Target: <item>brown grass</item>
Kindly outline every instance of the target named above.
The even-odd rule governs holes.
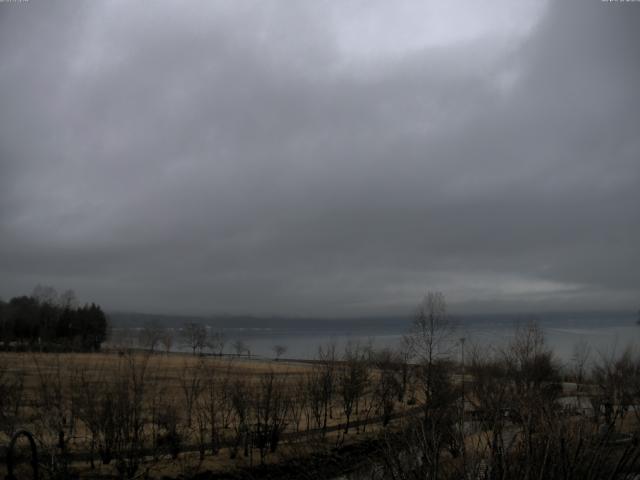
[[[25,420],[19,427],[37,432],[43,444],[55,445],[56,440],[53,433],[38,430],[38,423],[43,407],[37,405],[41,395],[43,383],[51,382],[62,386],[64,398],[71,398],[81,376],[97,383],[113,381],[126,370],[127,362],[135,362],[140,365],[146,365],[144,383],[178,406],[183,405],[183,380],[196,372],[224,376],[234,381],[241,379],[250,389],[258,386],[261,378],[272,373],[282,381],[285,388],[293,395],[293,385],[314,369],[314,364],[306,362],[259,360],[228,356],[220,357],[213,356],[201,357],[188,354],[149,354],[145,352],[132,352],[124,354],[115,351],[103,353],[71,353],[57,354],[35,353],[0,353],[0,369],[7,374],[17,374],[22,376],[24,383],[22,415]],[[202,463],[198,458],[198,454],[186,452],[180,454],[178,459],[159,458],[149,464],[156,474],[175,475],[195,470],[230,470],[260,463],[259,454],[253,450],[249,458],[241,454],[231,460],[228,450],[224,448],[217,456],[207,455]],[[88,451],[89,431],[78,421],[68,445],[69,452],[84,453]],[[278,452],[267,456],[267,462],[273,463],[320,440],[318,435],[303,439],[303,444],[283,443]],[[354,427],[346,437],[341,431],[329,432],[318,448],[323,448],[340,443],[349,443],[361,438],[361,429]],[[341,425],[345,420],[336,397],[328,427]],[[97,470],[90,470],[94,474],[113,474],[113,465],[102,466],[96,457]],[[75,462],[74,469],[88,472],[89,466],[87,461]],[[185,439],[185,445],[196,445],[195,432]],[[290,422],[284,433],[292,432],[293,426]],[[304,417],[299,428],[303,430],[307,427]],[[399,402],[397,410],[402,411],[407,407]],[[374,425],[366,429],[371,433],[378,429]],[[8,438],[2,433],[2,443],[6,444]],[[225,435],[234,435],[230,429]]]

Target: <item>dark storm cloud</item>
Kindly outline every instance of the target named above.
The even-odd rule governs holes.
[[[35,283],[50,283],[116,308],[160,311],[349,314],[406,311],[426,289],[441,289],[457,309],[634,308],[640,288],[640,157],[639,35],[640,6],[599,2],[552,2],[524,33],[493,34],[414,45],[372,43],[367,53],[350,51],[340,34],[340,12],[319,1],[306,4],[185,2],[142,4],[127,2],[32,2],[0,5],[0,294],[7,296],[30,290]],[[460,25],[473,25],[473,14],[460,10]]]

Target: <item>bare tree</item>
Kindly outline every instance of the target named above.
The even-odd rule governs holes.
[[[160,450],[163,454],[169,454],[173,460],[177,459],[183,447],[184,440],[188,432],[183,432],[179,407],[171,396],[166,396],[161,399],[155,421],[155,425],[157,428],[157,441],[156,448]]]
[[[229,370],[224,374],[220,375],[211,365],[207,365],[203,370],[203,390],[199,407],[199,411],[208,432],[211,454],[217,454],[220,447],[221,439],[221,433],[225,427],[228,420],[229,400]]]
[[[369,370],[365,353],[357,343],[349,342],[346,346],[341,367],[337,370],[337,385],[346,421],[344,433],[349,433],[350,422],[354,409],[357,415],[360,400],[364,394],[369,381]]]
[[[182,332],[184,340],[186,343],[192,350],[194,356],[198,350],[201,354],[207,342],[207,330],[203,325],[193,322],[188,322],[183,328]]]
[[[428,292],[423,299],[419,306],[408,336],[404,338],[409,351],[418,365],[419,378],[423,395],[423,403],[427,410],[432,403],[431,399],[435,392],[438,381],[441,377],[439,363],[448,359],[449,357],[454,330],[453,324],[447,316],[446,302],[443,294],[439,292]]]
[[[272,348],[273,351],[275,356],[275,360],[278,361],[286,352],[287,351],[287,347],[283,345],[274,345]]]
[[[326,402],[325,399],[325,391],[323,388],[323,373],[321,369],[315,366],[305,377],[306,396],[308,399],[308,404],[309,418],[313,418],[315,427],[320,429],[323,425],[323,421]],[[307,422],[309,428],[309,419]]]
[[[16,431],[16,427],[19,425],[21,409],[24,405],[24,371],[20,370],[12,370],[7,367],[2,358],[2,362],[0,365],[0,431],[9,437]]]
[[[531,463],[535,456],[535,448],[536,440],[534,434],[545,417],[549,418],[549,413],[558,407],[556,400],[560,392],[559,379],[559,369],[554,359],[552,351],[548,347],[541,329],[536,323],[531,323],[523,327],[519,327],[512,342],[503,352],[505,360],[507,377],[511,386],[507,402],[510,418],[522,431],[524,463]]]
[[[199,361],[197,365],[193,366],[185,362],[183,366],[182,373],[179,378],[179,382],[184,403],[183,404],[186,417],[186,423],[188,428],[191,428],[192,424],[193,413],[204,388],[203,381],[203,364]]]
[[[248,352],[248,347],[244,341],[240,339],[238,339],[234,341],[233,346],[237,356],[241,356],[243,353]]]
[[[440,358],[446,358],[450,355],[452,337],[455,331],[454,324],[448,317],[445,296],[440,292],[428,292],[419,305],[408,336],[405,336],[405,343],[412,356],[421,364],[430,365]]]
[[[162,334],[161,340],[160,340],[166,354],[168,355],[171,351],[173,345],[174,339],[174,334],[173,330],[167,329],[165,329]]]
[[[458,456],[459,436],[454,429],[459,423],[456,417],[459,401],[451,381],[451,366],[449,360],[450,353],[453,343],[454,325],[448,317],[445,298],[441,292],[428,292],[418,307],[410,332],[405,341],[416,363],[416,377],[420,390],[420,400],[424,415],[419,434],[421,454],[424,459],[423,474],[430,478],[437,478],[440,474],[443,449],[449,444],[452,454]]]
[[[38,284],[33,290],[32,297],[36,299],[40,304],[58,305],[58,294],[56,290],[53,286],[50,286]]]
[[[122,358],[124,362],[119,366],[120,371],[116,373],[115,390],[115,418],[117,418],[117,433],[115,445],[116,468],[121,478],[131,479],[135,477],[144,461],[145,429],[146,419],[145,402],[149,392],[148,371],[149,356],[129,354]]]
[[[249,424],[250,406],[250,400],[251,396],[246,383],[242,378],[236,378],[234,382],[230,384],[230,400],[233,410],[233,415],[231,416],[232,426],[234,433],[234,438],[233,442],[230,446],[230,457],[235,458],[240,447],[244,444],[244,450],[245,456],[249,456],[250,441],[249,434],[250,428]]]
[[[142,475],[148,474],[148,469],[158,456],[149,457],[145,451],[149,434],[157,435],[156,427],[162,416],[157,411],[158,398],[170,398],[162,394],[162,387],[150,377],[148,367],[150,354],[123,352],[117,359],[116,363],[95,367],[80,372],[69,391],[74,392],[74,400],[79,417],[91,435],[90,442],[91,464],[93,465],[93,451],[97,449],[103,464],[115,463],[115,468],[120,479],[135,479],[143,468]],[[152,446],[156,447],[155,437]],[[66,475],[59,478],[71,478]]]
[[[411,382],[412,371],[409,364],[412,354],[411,342],[407,336],[404,336],[399,346],[394,353],[394,358],[395,374],[399,385],[398,392],[398,401],[405,401]]]
[[[304,375],[295,376],[295,379],[290,387],[292,392],[292,399],[290,403],[290,416],[295,427],[295,431],[299,433],[302,417],[308,406],[308,394],[306,386],[306,379]],[[307,429],[309,426],[309,421],[307,421]]]
[[[259,385],[253,395],[252,409],[253,427],[253,436],[255,444],[259,451],[261,463],[263,464],[267,451],[275,452],[279,443],[282,432],[284,428],[288,407],[288,400],[285,394],[285,389],[284,380],[277,377],[273,371],[261,375]]]
[[[75,396],[78,407],[78,417],[83,423],[85,428],[90,434],[90,461],[91,469],[95,468],[94,455],[97,452],[103,465],[109,464],[114,457],[117,425],[114,394],[113,377],[107,374],[104,364],[94,364],[87,368],[83,369],[80,373],[77,386],[75,390]]]
[[[598,395],[592,398],[597,402],[598,410],[604,409],[605,419],[609,428],[614,429],[617,421],[622,422],[629,407],[634,404],[634,392],[638,382],[638,362],[634,361],[631,349],[627,349],[617,356],[613,354],[608,356],[603,355],[595,364],[593,370],[593,379],[598,387]]]
[[[165,328],[164,329],[156,319],[145,323],[145,325],[139,330],[138,341],[139,345],[153,353],[155,350],[161,343],[165,337],[167,332]]]
[[[224,348],[226,344],[226,339],[224,333],[221,331],[217,331],[211,335],[209,342],[209,346],[213,352],[219,356],[223,355]]]
[[[398,379],[398,366],[401,360],[390,350],[386,349],[377,353],[373,361],[378,373],[374,378],[374,385],[373,394],[375,397],[376,409],[383,418],[383,426],[386,426],[390,422],[395,406],[396,399],[402,399],[402,392],[401,375]]]
[[[33,359],[37,373],[37,384],[36,407],[38,414],[36,428],[41,437],[48,438],[53,438],[57,440],[54,446],[47,451],[54,469],[58,474],[64,475],[68,474],[68,441],[73,435],[76,424],[76,403],[71,395],[73,383],[71,377],[59,355],[55,355],[44,363],[35,355]]]
[[[79,303],[75,293],[73,289],[68,289],[59,295],[58,302],[60,308],[65,309],[73,309],[78,307]]]
[[[336,373],[336,363],[335,344],[331,343],[324,347],[320,347],[318,351],[318,362],[307,377],[307,390],[310,408],[318,428],[322,428],[323,437],[326,433],[328,420],[331,416],[332,401],[335,393]]]
[[[476,417],[481,423],[478,436],[479,440],[476,450],[480,457],[489,459],[490,470],[496,472],[504,472],[506,459],[504,455],[511,448],[507,436],[503,434],[508,425],[508,419],[505,414],[510,404],[512,386],[508,375],[509,367],[503,356],[494,356],[488,351],[484,351],[474,348],[469,356],[470,360],[467,367],[468,371],[473,379],[468,397],[473,407]]]
[[[584,382],[588,367],[591,355],[591,347],[583,338],[574,344],[570,363],[571,373],[578,386]]]

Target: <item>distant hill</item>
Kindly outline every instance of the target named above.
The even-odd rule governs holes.
[[[383,328],[387,327],[397,329],[399,324],[408,326],[410,322],[410,317],[378,317],[356,318],[324,318],[280,317],[275,316],[265,317],[260,317],[248,315],[223,315],[199,316],[150,314],[129,312],[110,312],[108,315],[112,326],[116,328],[136,328],[152,322],[164,327],[172,328],[181,327],[186,323],[193,322],[209,326],[213,328],[228,329],[271,329],[276,330],[299,329],[311,330],[315,329],[348,330],[354,329],[359,330],[370,328]]]
[[[247,315],[222,315],[200,316],[150,314],[130,312],[110,312],[108,315],[112,326],[116,328],[136,328],[152,322],[164,327],[178,328],[190,322],[199,323],[214,328],[225,329],[314,330],[323,331],[327,330],[340,331],[392,330],[408,328],[413,318],[409,315],[338,318],[266,316],[262,317]],[[608,323],[621,325],[636,323],[636,312],[612,311],[589,311],[585,312],[567,312],[476,314],[451,314],[451,320],[461,326],[472,327],[476,325],[514,325],[537,321],[542,327],[551,326],[558,323],[584,326],[603,323]]]

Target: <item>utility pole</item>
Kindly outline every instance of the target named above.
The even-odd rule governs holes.
[[[465,337],[460,337],[461,353],[462,378],[461,385],[461,400],[462,404],[461,409],[461,452],[462,456],[463,472],[464,478],[466,478],[466,459],[465,436],[465,368],[465,359],[464,355]]]

